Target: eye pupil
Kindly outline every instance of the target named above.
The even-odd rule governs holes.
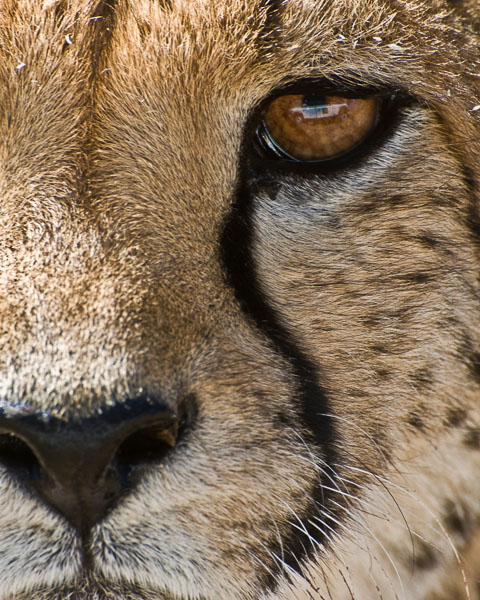
[[[360,144],[376,125],[380,108],[380,102],[376,97],[359,99],[319,95],[298,95],[288,94],[277,98],[268,106],[261,124],[257,131],[257,137],[262,147],[279,158],[300,162],[317,162],[330,160],[346,153]]]

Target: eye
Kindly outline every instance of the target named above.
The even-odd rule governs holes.
[[[374,129],[378,123],[382,101],[378,98],[350,98],[338,96],[305,95],[289,94],[278,97],[267,106],[260,124],[256,131],[257,141],[263,150],[277,158],[300,162],[316,162],[325,161],[342,156],[357,147]]]

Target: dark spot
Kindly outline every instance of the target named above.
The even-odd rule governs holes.
[[[388,348],[381,344],[373,344],[370,348],[374,353],[383,354],[390,354],[390,350]]]
[[[472,377],[476,382],[480,383],[480,353],[474,347],[473,341],[471,339],[466,333],[458,349],[458,353],[461,358],[465,361],[468,366],[469,371]]]
[[[419,411],[415,410],[417,411],[413,411],[408,415],[407,422],[410,426],[420,431],[423,431],[425,426],[422,417],[419,413]]]
[[[455,407],[449,409],[447,413],[447,423],[449,426],[456,427],[460,426],[466,419],[468,412],[463,408],[459,407]]]
[[[464,440],[464,444],[468,447],[476,450],[480,449],[480,429],[475,429],[471,428],[466,432]]]
[[[340,215],[329,215],[326,220],[325,222],[327,226],[333,229],[337,230],[341,228],[342,226],[342,220]]]
[[[296,422],[293,416],[285,411],[280,411],[273,416],[273,422],[274,426],[276,425],[280,429],[284,429],[285,427],[289,427],[293,429],[296,425]]]
[[[467,219],[467,223],[468,227],[473,235],[476,243],[478,244],[480,241],[480,218],[475,208],[470,209],[469,214]]]
[[[439,320],[438,320],[436,324],[441,330],[448,329],[458,330],[461,325],[459,319],[455,317],[450,315],[450,316],[443,317]]]
[[[413,273],[409,273],[400,275],[399,274],[398,279],[405,282],[417,284],[422,284],[426,283],[430,281],[435,277],[432,273],[420,272]]]
[[[439,562],[438,555],[437,551],[431,546],[420,540],[415,543],[415,553],[413,557],[413,562],[414,568],[424,571],[426,570],[430,570],[437,566]]]
[[[464,167],[464,182],[468,190],[471,197],[467,219],[467,225],[473,235],[475,243],[478,245],[480,242],[480,214],[478,204],[478,195],[476,181],[472,171],[468,167]]]
[[[414,372],[411,378],[414,385],[417,390],[424,390],[430,388],[433,382],[433,378],[432,371],[429,367],[422,367]]]
[[[172,0],[161,0],[160,2],[161,6],[163,9],[164,10],[172,11],[173,9],[173,4]]]
[[[391,370],[384,368],[380,368],[376,370],[376,374],[377,376],[380,380],[384,380],[388,379],[391,375],[392,374]]]
[[[433,233],[429,233],[425,232],[417,236],[417,241],[422,245],[429,248],[437,248],[442,242],[436,237],[435,237]]]
[[[90,21],[90,26],[92,29],[92,34],[90,38],[90,43],[92,59],[92,77],[103,65],[101,58],[110,42],[115,28],[115,23],[117,0],[99,0],[95,8],[92,12],[92,18]]]
[[[367,199],[363,199],[351,207],[350,212],[351,214],[364,215],[370,214],[375,212],[388,210],[405,204],[409,202],[409,198],[405,196],[395,195],[388,198],[381,196],[372,195]]]
[[[409,196],[399,195],[395,195],[388,198],[388,204],[391,206],[402,206],[410,203],[411,199]]]
[[[468,334],[464,334],[463,339],[458,349],[458,353],[462,359],[466,362],[471,375],[476,382],[480,383],[480,353],[475,348],[472,340]]]
[[[475,351],[470,355],[469,365],[469,369],[471,374],[476,382],[480,383],[480,353]]]
[[[256,193],[260,193],[265,196],[272,201],[275,201],[280,190],[282,186],[275,182],[268,181],[264,183],[256,181],[255,189]]]
[[[431,196],[431,201],[434,205],[439,207],[454,208],[458,207],[458,199],[456,195],[448,194],[443,195],[435,196]]]
[[[475,190],[476,186],[476,182],[474,174],[472,170],[467,166],[463,166],[463,180],[465,185],[469,191],[469,192],[473,193]]]
[[[474,528],[474,524],[471,516],[467,508],[463,504],[454,502],[450,500],[445,504],[445,515],[443,521],[449,533],[459,536],[464,540],[468,540],[472,535]]]
[[[119,0],[99,0],[99,1],[94,11],[95,16],[101,16],[112,15],[116,8]]]
[[[377,313],[373,314],[362,317],[362,321],[365,326],[371,328],[369,327],[373,328],[377,327],[381,324],[383,319],[381,315]]]

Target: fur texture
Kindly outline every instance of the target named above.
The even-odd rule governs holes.
[[[0,408],[15,406],[67,422],[89,417],[142,394],[160,398],[175,411],[185,405],[195,408],[188,428],[168,456],[144,469],[135,487],[93,528],[86,542],[69,522],[30,491],[7,467],[0,467],[0,600],[212,600],[373,599],[444,600],[480,599],[480,166],[480,5],[477,0],[110,0],[0,0]],[[365,86],[404,98],[382,137],[357,160],[327,172],[282,171],[252,164],[252,127],[258,107],[274,92],[306,79],[354,89]]]

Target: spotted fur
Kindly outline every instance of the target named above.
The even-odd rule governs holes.
[[[145,394],[189,415],[177,444],[164,459],[146,467],[136,483],[86,537],[22,483],[8,467],[4,450],[0,461],[0,600],[352,600],[451,600],[480,598],[480,141],[480,4],[475,0],[0,0],[0,409],[18,407],[65,423],[88,419]],[[304,79],[355,89],[369,87],[400,100],[383,134],[354,161],[328,171],[281,170],[252,163],[252,138],[257,110],[271,94]]]

